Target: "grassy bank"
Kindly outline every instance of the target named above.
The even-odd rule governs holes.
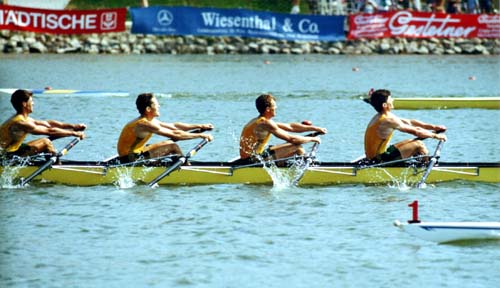
[[[265,11],[288,13],[291,8],[291,0],[149,0],[149,6],[182,6],[205,7],[230,8],[240,8]],[[107,8],[130,7],[137,7],[141,6],[141,0],[71,0],[68,6],[69,9],[98,9]],[[307,5],[301,4],[301,11],[308,12]]]

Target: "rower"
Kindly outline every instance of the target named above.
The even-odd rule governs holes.
[[[301,136],[288,133],[289,132],[303,132],[314,131],[323,134],[327,134],[327,129],[322,127],[314,126],[309,123],[284,123],[276,122],[272,119],[276,114],[277,107],[275,98],[270,94],[262,94],[256,100],[256,105],[259,115],[248,122],[243,129],[240,138],[240,159],[234,162],[238,164],[248,164],[262,161],[282,159],[295,155],[301,155],[305,154],[302,144],[313,142],[320,143],[320,138],[316,136]],[[266,147],[271,137],[271,134],[287,142],[282,144]]]
[[[382,89],[369,93],[369,97],[365,101],[373,106],[377,113],[370,121],[366,129],[364,145],[366,158],[371,161],[377,163],[409,158],[413,156],[428,155],[428,150],[425,145],[420,139],[432,138],[444,141],[447,139],[445,135],[437,133],[446,131],[446,127],[441,125],[428,124],[418,120],[412,120],[400,118],[391,112],[394,107],[390,91]],[[398,130],[402,132],[414,135],[418,137],[417,139],[408,139],[387,147],[394,132],[394,130]]]
[[[187,132],[188,130],[199,129],[203,131],[212,130],[214,126],[209,124],[168,123],[162,122],[156,119],[160,114],[160,105],[155,96],[151,93],[144,93],[139,95],[136,100],[136,106],[140,115],[125,125],[122,130],[118,141],[117,148],[121,163],[127,163],[136,161],[142,159],[147,159],[161,157],[169,155],[183,155],[180,147],[173,141],[202,138],[212,142],[213,136],[209,134]],[[168,137],[173,140],[167,140],[146,146],[147,141],[151,138],[154,133],[160,136]]]
[[[24,143],[23,142],[28,134],[41,135],[46,135],[53,139],[63,137],[74,136],[83,139],[85,136],[83,130],[87,129],[85,124],[73,124],[65,123],[53,120],[36,120],[29,117],[34,108],[33,93],[30,91],[18,89],[11,96],[11,102],[17,113],[5,121],[0,127],[0,147],[4,155],[10,158],[13,156],[18,156],[22,157],[34,155],[40,153],[49,153],[56,156],[57,152],[50,138],[40,138]]]

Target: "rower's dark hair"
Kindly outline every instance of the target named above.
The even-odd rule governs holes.
[[[17,113],[21,113],[23,111],[23,107],[22,103],[24,102],[28,102],[29,100],[33,95],[34,94],[30,91],[26,90],[18,89],[11,96],[11,103],[15,109]]]
[[[389,90],[381,89],[375,91],[371,94],[370,98],[364,99],[364,101],[372,105],[377,112],[381,112],[383,108],[383,104],[387,102],[388,99],[391,94]]]
[[[138,110],[141,115],[144,115],[145,112],[147,107],[150,107],[152,104],[152,100],[154,97],[155,96],[151,93],[145,93],[138,95],[138,96],[136,100],[136,106]]]
[[[256,105],[256,107],[260,115],[264,115],[263,114],[266,110],[266,108],[271,107],[272,104],[271,101],[276,99],[270,94],[262,94],[257,98],[255,103]]]

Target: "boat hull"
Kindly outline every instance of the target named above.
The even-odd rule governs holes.
[[[158,185],[189,185],[212,184],[254,184],[271,185],[277,181],[293,181],[297,174],[292,168],[272,168],[254,167],[236,168],[220,163],[202,165],[194,164],[190,166],[183,166],[160,181]],[[380,185],[393,183],[416,184],[421,178],[425,168],[406,167],[360,168],[348,163],[322,163],[324,164],[311,166],[304,174],[298,184],[303,186],[314,185],[365,184],[372,185]],[[126,167],[108,167],[103,165],[66,164],[62,165],[54,165],[35,178],[34,181],[82,186],[105,185],[117,184],[121,181],[131,181],[135,183],[148,183],[167,169],[166,167],[150,167],[146,166]],[[500,183],[500,163],[442,163],[431,171],[426,183],[435,183],[461,180],[466,181],[494,183]],[[15,183],[18,179],[27,177],[36,170],[39,166],[2,167],[0,171],[3,183]],[[284,180],[272,180],[277,177]]]
[[[410,110],[423,109],[463,109],[467,108],[476,109],[500,109],[500,97],[461,97],[463,98],[455,97],[445,97],[441,98],[394,98],[394,104],[395,109],[406,109]]]

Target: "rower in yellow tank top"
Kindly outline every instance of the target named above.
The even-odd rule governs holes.
[[[370,121],[366,129],[364,143],[366,159],[377,162],[386,162],[394,160],[403,159],[419,155],[427,155],[428,151],[424,143],[418,139],[410,139],[404,140],[393,145],[387,146],[392,137],[395,130],[414,135],[421,139],[430,138],[434,138],[445,141],[447,137],[443,134],[435,134],[438,132],[444,132],[446,127],[426,123],[413,119],[406,119],[400,118],[391,112],[393,108],[393,101],[390,91],[384,89],[380,89],[369,94],[369,98],[365,99],[377,112]],[[429,130],[434,130],[434,133]]]
[[[318,137],[295,135],[287,132],[302,132],[315,131],[326,135],[327,129],[303,123],[284,123],[276,122],[272,119],[276,114],[277,105],[274,97],[270,94],[262,94],[256,99],[255,104],[258,111],[259,115],[248,122],[242,130],[240,138],[240,158],[232,163],[241,164],[253,163],[262,160],[280,159],[296,155],[300,155],[304,154],[304,150],[301,145],[310,142],[320,143],[320,138]],[[273,135],[287,142],[285,143],[265,148],[271,137]]]
[[[23,131],[14,132],[13,126],[18,124],[21,122],[26,121],[26,116],[18,114],[12,117],[3,124],[0,129],[0,146],[5,152],[10,153],[17,151],[21,146],[28,133]]]
[[[139,138],[136,134],[136,129],[138,124],[144,124],[145,121],[149,121],[145,118],[141,117],[132,121],[125,125],[125,126],[122,130],[119,138],[117,147],[118,153],[120,157],[128,156],[130,154],[142,154],[144,147],[147,142],[153,135],[151,132],[147,133],[145,137]]]
[[[33,112],[34,106],[33,93],[27,90],[17,89],[11,96],[11,102],[17,113],[11,117],[0,126],[0,154],[5,154],[8,158],[12,156],[30,156],[39,153],[45,153],[56,154],[57,152],[51,140],[48,137],[36,139],[23,144],[23,142],[28,134],[49,136],[53,138],[57,138],[73,136],[83,139],[85,136],[83,130],[87,129],[85,124],[73,124],[65,123],[54,120],[39,120],[33,119],[28,115]]]
[[[171,155],[182,155],[180,147],[173,141],[200,138],[210,141],[214,140],[211,134],[197,133],[186,132],[189,130],[198,129],[202,131],[214,129],[212,124],[191,124],[176,122],[178,123],[165,123],[155,118],[160,117],[160,105],[155,96],[151,93],[142,93],[136,99],[136,106],[140,116],[126,124],[122,130],[117,145],[120,163],[127,163],[139,160],[141,158],[156,158]],[[173,139],[151,144],[146,146],[147,141],[151,138],[153,134]]]
[[[378,130],[381,123],[386,117],[385,115],[381,115],[373,124],[368,126],[365,135],[365,139],[364,143],[365,147],[365,154],[368,159],[372,159],[381,154],[385,152],[388,144],[393,135],[393,130],[386,139],[381,138],[378,134]]]
[[[268,132],[260,128],[258,125],[265,121],[265,117],[259,117],[250,121],[243,129],[240,139],[240,156],[243,160],[252,156],[252,155],[259,154],[259,155],[263,153],[271,137],[271,133]]]

